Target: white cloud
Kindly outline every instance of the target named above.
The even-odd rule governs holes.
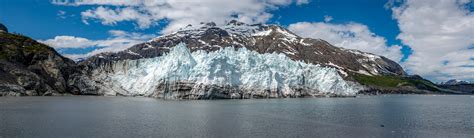
[[[63,19],[67,18],[66,13],[65,11],[61,10],[60,9],[57,13],[57,16],[62,19]]]
[[[403,44],[410,46],[414,53],[409,57],[404,65],[409,72],[422,75],[436,81],[444,81],[450,79],[455,79],[474,80],[474,15],[469,9],[466,9],[465,4],[474,4],[473,0],[407,0],[397,7],[392,7],[393,16],[397,21],[401,32],[397,38],[401,40]],[[397,5],[395,4],[387,4],[390,5]]]
[[[307,4],[311,1],[307,0],[296,0],[296,4],[299,5]]]
[[[316,38],[323,39],[336,46],[351,49],[355,49],[376,54],[384,56],[395,61],[400,61],[402,54],[400,50],[402,46],[394,45],[389,47],[386,43],[386,39],[371,32],[366,25],[361,24],[357,23],[341,24],[335,24],[320,22],[311,23],[309,22],[298,22],[300,23],[290,24],[288,28],[295,33],[303,37]]]
[[[96,44],[95,42],[87,39],[78,37],[70,36],[56,36],[55,38],[42,41],[41,42],[50,46],[56,49],[65,48],[84,48],[92,46]]]
[[[324,22],[329,22],[333,20],[333,17],[331,16],[325,15],[324,18]]]
[[[105,25],[114,25],[118,22],[123,21],[136,21],[139,28],[146,28],[152,25],[153,20],[152,19],[149,15],[143,14],[133,8],[129,7],[112,9],[101,6],[99,7],[94,9],[94,10],[90,9],[83,12],[81,14],[84,23],[88,24],[87,20],[92,19],[101,19],[101,23]]]
[[[137,33],[129,33],[124,31],[118,30],[110,30],[109,33],[112,36],[104,40],[90,40],[86,38],[71,36],[56,36],[55,38],[46,40],[40,40],[40,42],[48,45],[56,49],[81,48],[96,47],[100,47],[88,53],[82,54],[64,54],[67,58],[75,59],[88,57],[99,53],[106,52],[116,52],[124,50],[136,44],[138,44],[156,37],[156,35],[148,35]]]
[[[234,19],[247,23],[263,23],[269,20],[273,15],[267,11],[276,9],[281,6],[286,6],[294,3],[298,5],[309,3],[309,0],[198,0],[132,0],[126,1],[104,0],[55,0],[51,3],[59,5],[69,5],[73,6],[88,5],[97,6],[97,7],[84,11],[81,13],[84,23],[88,23],[91,20],[97,20],[106,25],[114,25],[119,22],[126,21],[132,21],[136,23],[138,27],[144,29],[154,25],[161,21],[168,21],[168,25],[161,33],[169,33],[175,31],[188,24],[197,24],[201,22],[213,21],[219,24],[223,24],[227,21]]]

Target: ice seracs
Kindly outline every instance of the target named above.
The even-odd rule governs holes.
[[[275,97],[291,97],[325,95],[331,95],[348,96],[355,95],[359,89],[356,85],[352,85],[344,80],[338,73],[336,69],[292,60],[283,54],[269,53],[260,54],[243,48],[237,49],[230,47],[211,52],[200,50],[191,53],[184,43],[182,43],[172,48],[170,52],[160,57],[144,59],[116,61],[109,70],[99,70],[93,75],[95,80],[101,82],[106,88],[106,94],[117,95],[137,95],[170,98],[205,98],[211,96],[222,98],[230,98]]]

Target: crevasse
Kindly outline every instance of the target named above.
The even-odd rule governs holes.
[[[292,60],[283,54],[269,53],[262,54],[242,48],[236,49],[229,47],[212,52],[198,51],[191,53],[184,43],[182,43],[172,48],[170,52],[162,56],[154,58],[123,61],[115,63],[113,71],[96,77],[115,89],[121,89],[123,95],[152,95],[156,90],[157,85],[165,81],[170,82],[181,81],[192,82],[196,84],[229,86],[241,89],[256,90],[281,90],[283,94],[287,93],[291,93],[294,88],[303,88],[313,90],[313,94],[330,94],[346,96],[355,95],[358,90],[356,86],[351,85],[347,82],[338,74],[336,69]]]

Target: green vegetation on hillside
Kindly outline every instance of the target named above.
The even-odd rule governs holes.
[[[406,86],[410,86],[415,87],[421,89],[432,91],[439,91],[439,89],[432,83],[426,80],[417,78],[413,78],[397,76],[389,76],[385,75],[371,76],[359,74],[355,74],[354,77],[355,80],[364,85],[371,86],[386,88],[394,88]]]
[[[20,34],[2,33],[0,33],[0,59],[5,59],[10,57],[17,56],[23,54],[29,54],[31,53],[35,54],[42,53],[46,53],[50,51],[48,46],[47,46],[36,41],[28,37],[24,36]]]

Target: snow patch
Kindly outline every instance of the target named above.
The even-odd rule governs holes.
[[[376,61],[374,60],[378,59],[382,57],[372,54],[368,53],[364,53],[356,50],[346,50],[357,55],[360,55],[368,58],[368,60]]]
[[[340,69],[338,69],[338,72],[342,74],[343,75],[345,76],[343,77],[347,77],[348,75],[344,70]]]
[[[274,31],[270,29],[269,30],[261,31],[254,34],[251,35],[253,36],[268,36],[269,35]]]
[[[288,38],[296,38],[297,36],[288,32],[289,31],[282,30],[281,28],[277,28],[276,31],[284,35]]]
[[[130,50],[127,50],[127,54],[128,53],[132,55],[134,55],[141,56],[141,55]]]
[[[358,70],[357,73],[366,75],[371,76],[373,75],[364,70]]]
[[[150,45],[148,41],[146,44],[145,42],[145,46],[148,46],[144,48],[143,49],[143,50],[152,49],[154,48],[151,44]]]
[[[326,64],[334,67],[335,67],[339,69],[341,69],[343,68],[331,62],[330,62]]]
[[[299,43],[305,46],[311,46],[311,44],[306,43],[305,44],[304,39],[300,39]]]

